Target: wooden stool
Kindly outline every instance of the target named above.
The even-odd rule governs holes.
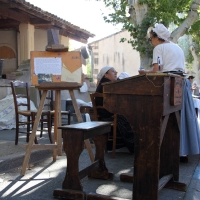
[[[53,196],[58,197],[64,197],[68,199],[80,200],[84,200],[86,194],[83,192],[83,188],[81,184],[80,179],[81,179],[88,175],[90,177],[100,179],[108,180],[113,178],[113,174],[108,172],[104,159],[104,154],[106,147],[106,143],[108,138],[108,134],[111,130],[111,122],[105,122],[94,121],[90,122],[86,122],[70,125],[58,127],[62,129],[63,141],[63,147],[66,154],[67,160],[67,166],[65,178],[62,185],[62,189],[57,189],[53,191]],[[84,140],[88,139],[92,138],[94,142],[96,147],[95,160],[92,164],[79,172],[79,159],[80,155],[84,148]]]

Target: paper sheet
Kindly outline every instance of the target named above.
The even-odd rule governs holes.
[[[57,75],[61,75],[62,61],[62,59],[58,57],[37,57],[39,58],[34,58],[34,72],[36,75],[41,74],[48,74]]]

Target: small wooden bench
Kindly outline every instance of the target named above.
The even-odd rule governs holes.
[[[113,178],[113,174],[108,172],[104,159],[104,155],[106,147],[106,143],[108,138],[108,134],[111,130],[111,122],[104,122],[94,121],[90,122],[86,122],[70,125],[62,126],[58,129],[62,129],[63,141],[63,147],[66,154],[67,160],[67,164],[66,175],[62,185],[62,189],[55,189],[52,196],[57,197],[78,200],[84,200],[86,195],[81,184],[80,180],[88,175],[89,177],[94,178],[107,180]],[[79,159],[80,155],[84,148],[84,140],[88,139],[92,138],[95,144],[96,150],[95,157],[95,161],[89,166],[79,172]]]

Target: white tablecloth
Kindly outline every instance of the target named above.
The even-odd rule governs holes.
[[[15,117],[15,113],[13,97],[12,95],[8,95],[3,99],[0,100],[0,130],[16,128]],[[37,110],[33,102],[31,100],[31,110]],[[25,110],[28,109],[24,106],[21,106],[20,108],[21,110]],[[26,102],[26,99],[22,98],[21,98],[20,102]],[[22,118],[19,120],[26,120],[26,118],[22,116],[19,116]]]
[[[197,108],[198,108],[198,118],[197,119],[199,127],[200,129],[200,99],[194,98],[193,97],[194,107]]]
[[[193,98],[194,106],[196,108],[200,109],[200,100],[196,98]]]

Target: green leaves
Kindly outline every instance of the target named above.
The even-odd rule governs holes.
[[[143,55],[147,55],[151,56],[153,47],[147,41],[146,37],[148,28],[155,25],[155,23],[163,23],[167,28],[171,22],[178,26],[182,23],[187,16],[192,2],[194,0],[139,0],[139,6],[147,5],[147,11],[141,24],[135,24],[132,22],[136,21],[136,15],[134,15],[135,9],[134,5],[129,5],[127,0],[103,0],[106,6],[106,7],[110,9],[110,13],[106,16],[104,16],[104,20],[109,23],[116,24],[122,24],[124,30],[128,30],[131,36],[130,40],[125,39],[127,38],[122,38],[120,42],[124,42],[126,41],[131,44],[133,48],[140,52],[141,56]],[[188,33],[193,35],[194,39],[196,43],[200,43],[200,32],[199,34],[200,26],[200,20],[193,24],[191,28]],[[131,17],[127,13],[134,14]],[[141,9],[145,9],[142,6]],[[129,12],[132,11],[132,13]]]

